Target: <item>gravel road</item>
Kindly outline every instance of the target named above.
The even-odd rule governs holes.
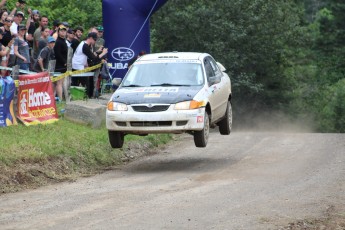
[[[89,178],[81,178],[75,182],[58,184],[38,189],[0,196],[0,229],[256,229],[280,229],[292,222],[308,219],[322,218],[329,209],[338,210],[345,214],[345,134],[335,134],[285,133],[271,132],[235,132],[228,136],[222,136],[212,132],[207,149],[194,148],[192,136],[184,135],[182,139],[175,142],[157,154],[145,156],[117,169]]]

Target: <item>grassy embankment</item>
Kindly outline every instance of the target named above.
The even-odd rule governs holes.
[[[129,160],[130,158],[143,152],[149,151],[154,147],[167,143],[171,139],[171,135],[151,135],[144,137],[129,135],[125,136],[125,145],[123,149],[113,149],[109,146],[107,131],[104,125],[101,129],[93,129],[88,126],[72,123],[62,118],[60,113],[60,120],[54,124],[46,125],[31,126],[27,127],[21,124],[4,128],[1,129],[0,148],[0,193],[4,193],[22,190],[25,188],[34,188],[43,185],[60,181],[72,180],[80,176],[92,175],[105,170]],[[59,104],[59,111],[64,105]]]

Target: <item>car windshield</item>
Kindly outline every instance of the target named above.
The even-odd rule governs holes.
[[[161,86],[191,86],[202,85],[204,81],[201,64],[193,62],[194,63],[181,63],[171,62],[155,63],[151,62],[147,63],[133,65],[124,80],[122,86],[125,87],[138,87]]]

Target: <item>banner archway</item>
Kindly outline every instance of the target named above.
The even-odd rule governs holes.
[[[151,15],[167,2],[167,0],[103,0],[102,6],[103,10],[103,20],[105,45],[108,49],[108,61],[110,68],[110,73],[114,79],[114,77],[123,77],[127,71],[128,63],[131,59],[136,57],[141,51],[145,51],[146,53],[150,53],[150,30],[149,23]]]

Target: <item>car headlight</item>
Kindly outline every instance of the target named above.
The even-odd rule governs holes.
[[[128,109],[126,104],[115,102],[110,101],[109,103],[108,101],[107,108],[108,110],[113,111],[127,111]]]
[[[177,110],[184,110],[197,109],[205,106],[205,105],[204,101],[197,101],[193,100],[191,101],[187,101],[176,103],[174,109]]]

